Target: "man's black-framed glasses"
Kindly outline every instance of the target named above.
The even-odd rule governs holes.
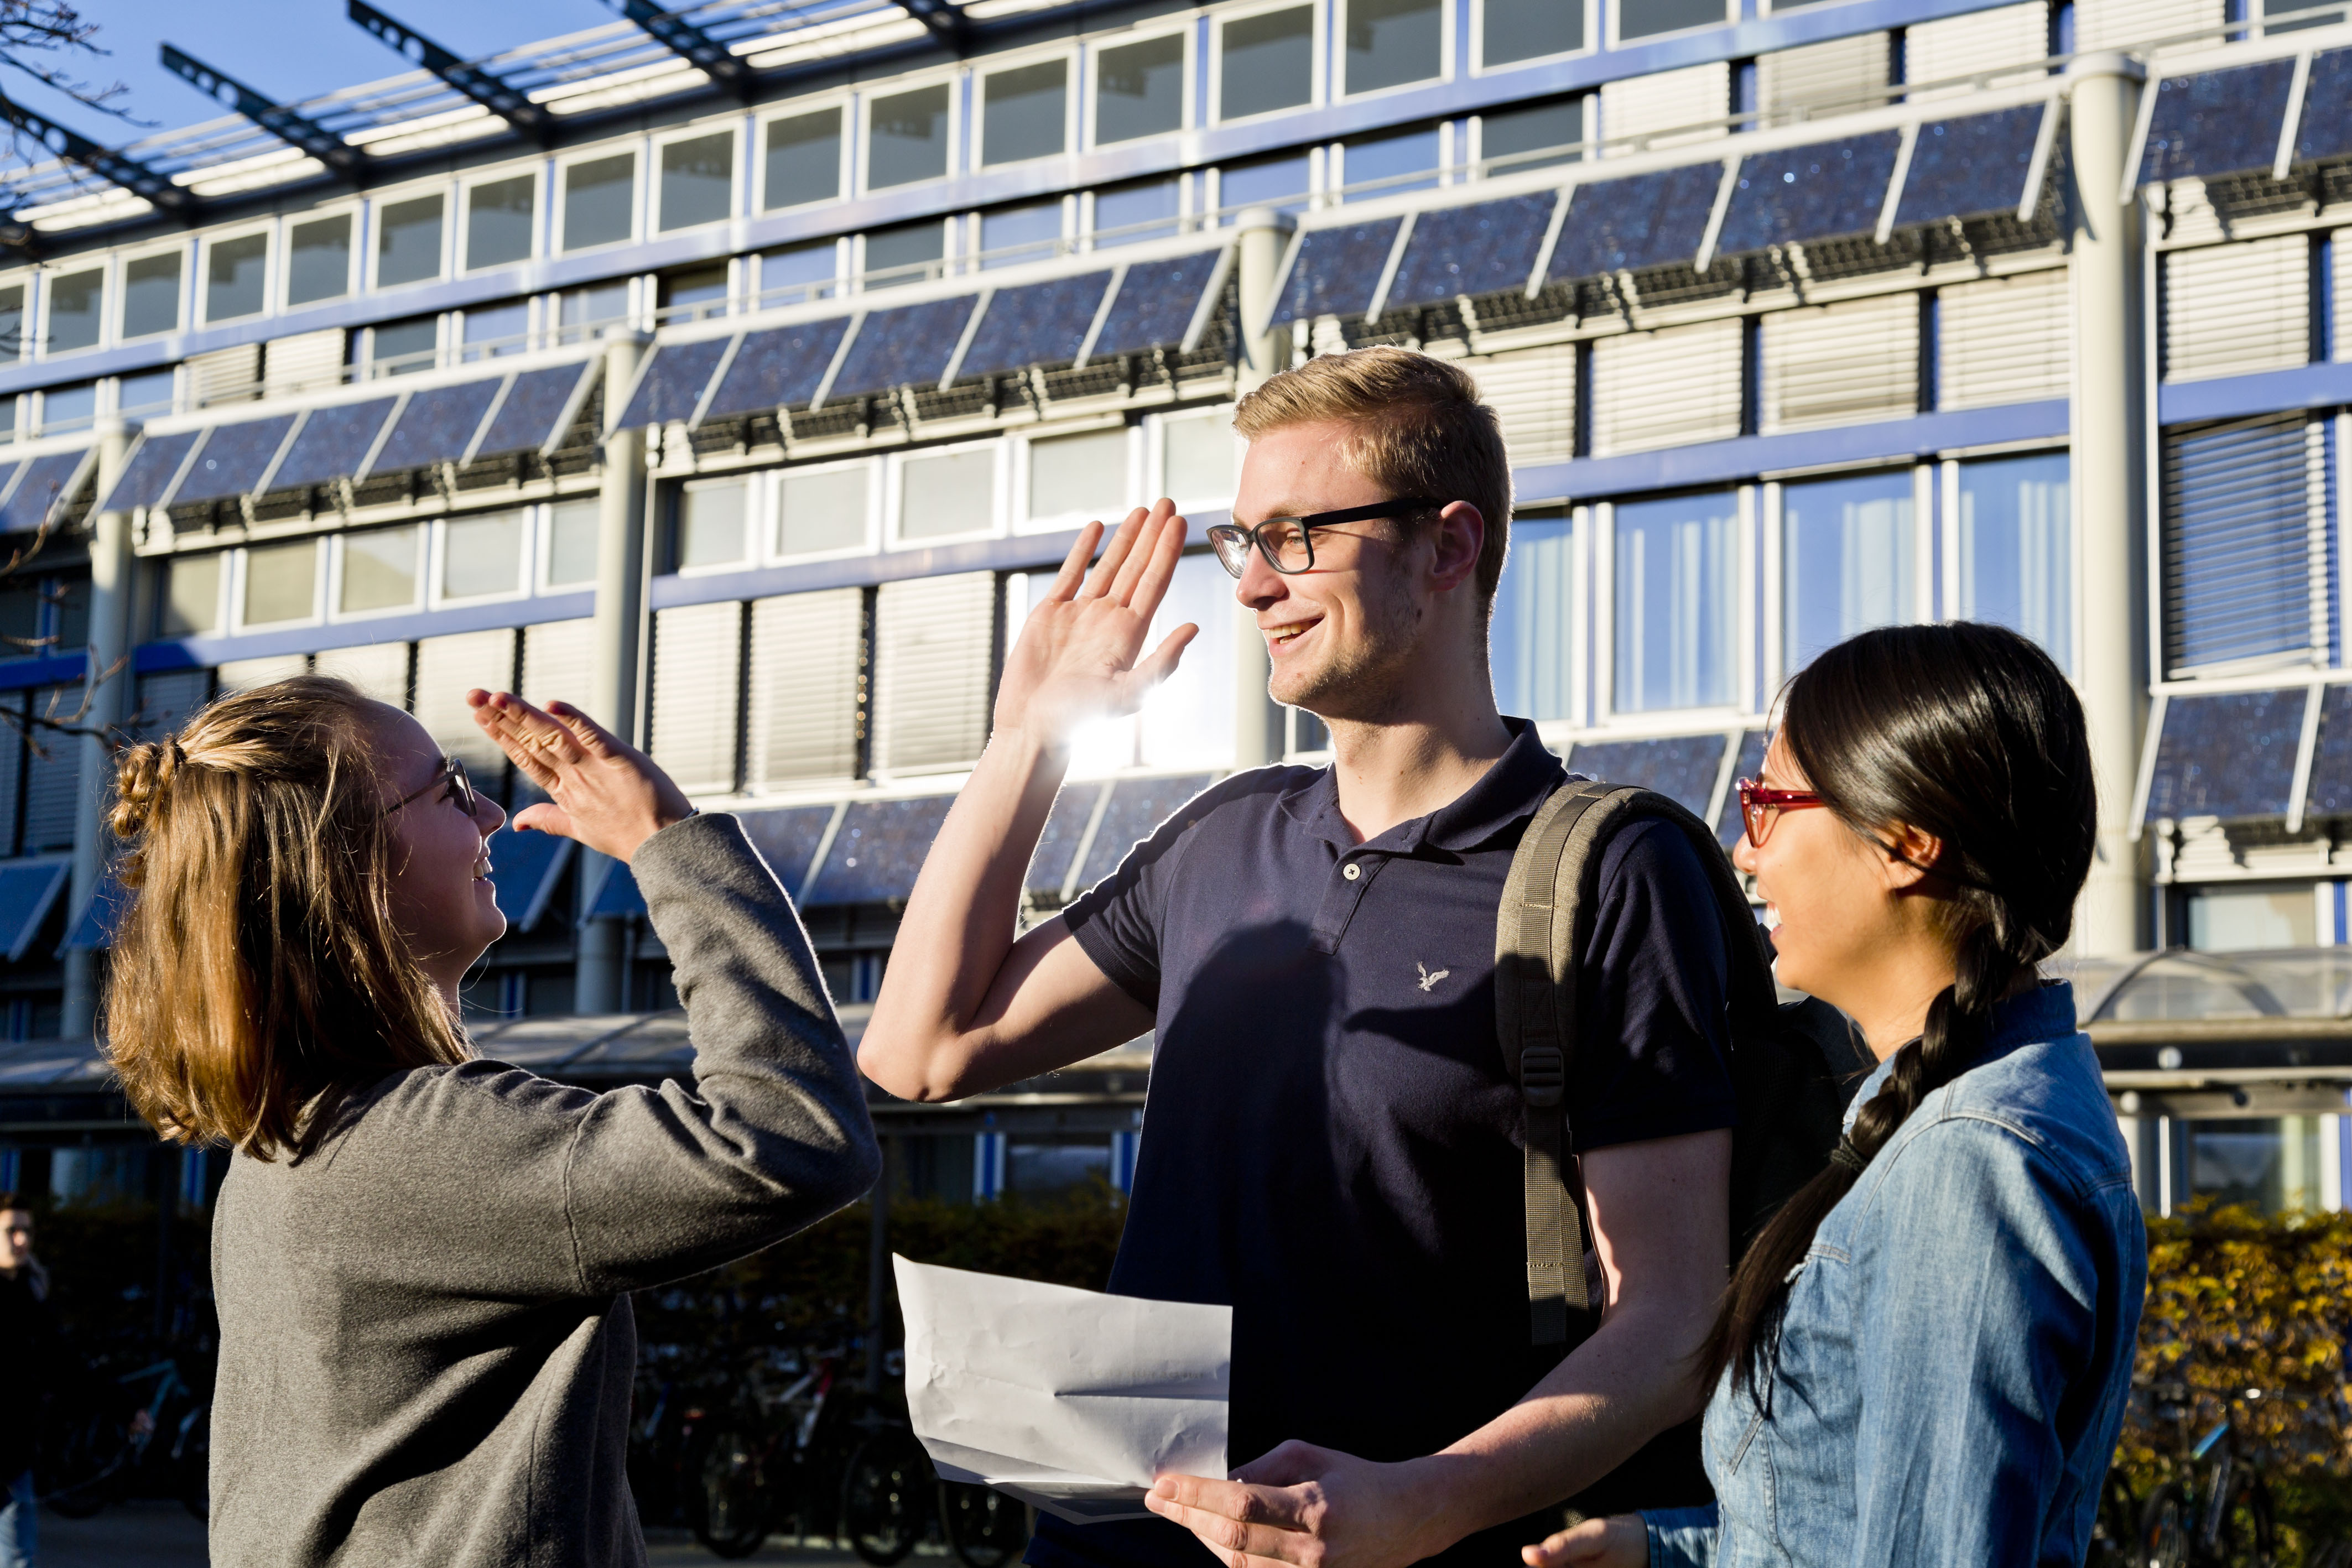
[[[427,784],[400,800],[384,811],[387,817],[417,800],[446,785],[450,789],[450,800],[470,817],[478,815],[478,798],[462,760],[450,757]]]
[[[1236,580],[1244,574],[1254,544],[1276,572],[1294,574],[1309,570],[1314,565],[1313,529],[1349,522],[1398,517],[1443,508],[1446,502],[1406,497],[1299,517],[1273,517],[1253,527],[1232,522],[1212,526],[1205,532],[1221,563]]]

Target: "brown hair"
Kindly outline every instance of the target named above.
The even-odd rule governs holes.
[[[120,756],[112,831],[131,842],[118,873],[134,897],[115,935],[105,1031],[109,1052],[131,1105],[164,1136],[189,1143],[226,1144],[263,1158],[310,1152],[352,1092],[394,1071],[468,1059],[464,1035],[398,930],[389,904],[392,829],[379,800],[372,701],[342,679],[301,676],[226,697],[198,714],[175,736],[127,747]]]
[[[1467,371],[1453,362],[1389,345],[1316,357],[1302,366],[1277,373],[1239,401],[1233,422],[1235,432],[1251,442],[1273,431],[1305,423],[1333,421],[1353,427],[1342,451],[1350,466],[1398,495],[1465,501],[1481,511],[1486,535],[1475,576],[1480,603],[1491,605],[1505,561],[1513,495],[1509,465],[1497,415],[1479,399],[1478,384]]]

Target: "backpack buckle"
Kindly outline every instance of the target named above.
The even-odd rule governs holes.
[[[1519,1065],[1520,1084],[1526,1104],[1537,1107],[1551,1107],[1560,1103],[1565,1087],[1565,1060],[1563,1051],[1556,1046],[1530,1046],[1522,1051]]]

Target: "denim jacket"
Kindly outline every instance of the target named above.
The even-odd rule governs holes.
[[[1765,1410],[1737,1392],[1727,1372],[1705,1413],[1704,1451],[1714,1506],[1645,1513],[1651,1564],[1706,1567],[2081,1564],[2123,1414],[2146,1280],[2146,1239],[2126,1148],[2067,984],[2048,984],[2000,1005],[1989,1045],[1973,1066],[1924,1100],[1824,1219],[1793,1280]],[[1854,1098],[1857,1108],[1876,1092],[1888,1070],[1884,1062]]]

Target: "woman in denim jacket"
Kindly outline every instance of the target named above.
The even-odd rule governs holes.
[[[1524,1552],[1534,1568],[1685,1564],[2070,1564],[2083,1562],[2126,1400],[2145,1281],[2145,1237],[2126,1153],[2067,984],[2041,980],[2035,966],[2063,945],[2096,845],[2095,794],[2081,705],[2053,661],[2022,636],[1962,622],[1876,630],[1829,650],[1790,683],[1760,783],[1741,782],[1747,837],[1734,855],[1775,918],[1778,978],[1845,1010],[1878,1057],[1828,1169],[1790,1201],[1745,1253],[1697,1370],[1716,1388],[1704,1422],[1705,1464],[1718,1498],[1710,1507],[1588,1521]]]

